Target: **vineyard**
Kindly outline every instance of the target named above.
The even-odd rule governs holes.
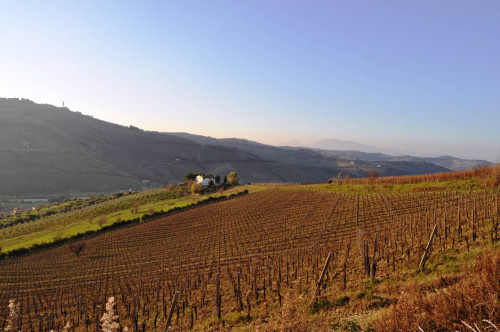
[[[271,189],[224,201],[211,203],[200,207],[102,234],[96,237],[0,262],[0,328],[27,331],[100,331],[102,318],[109,298],[114,297],[121,330],[138,331],[166,330],[169,325],[174,331],[195,330],[220,330],[237,328],[251,330],[306,330],[311,326],[321,329],[338,327],[354,317],[360,318],[362,326],[366,317],[396,304],[398,294],[392,294],[391,283],[419,274],[445,273],[435,261],[440,257],[442,266],[451,253],[471,258],[480,248],[496,246],[498,239],[500,197],[497,189],[455,191],[438,190],[397,193],[338,193],[276,186]],[[497,309],[490,312],[479,306],[475,314],[492,321],[499,322],[498,293]],[[15,319],[9,319],[9,299],[19,304]],[[439,326],[445,330],[455,328],[452,321]],[[386,289],[378,295],[368,294],[377,287]],[[373,186],[387,183],[381,179]],[[76,243],[81,245],[80,250],[74,250]]]
[[[97,231],[104,227],[122,221],[135,219],[158,212],[166,212],[170,210],[181,208],[200,202],[210,197],[215,198],[226,195],[236,194],[238,188],[232,188],[219,193],[200,195],[188,195],[183,192],[160,189],[152,189],[136,193],[120,193],[86,199],[75,199],[65,202],[53,204],[34,211],[30,210],[14,214],[8,214],[0,215],[0,251],[6,252],[35,245],[46,244],[62,239],[71,237],[89,231]],[[253,185],[249,189],[256,192],[261,189]]]

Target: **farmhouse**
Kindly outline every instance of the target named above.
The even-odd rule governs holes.
[[[215,179],[214,178],[206,177],[202,176],[204,175],[198,175],[196,178],[196,182],[201,185],[204,186],[208,186],[209,181],[212,180],[214,184],[215,183]]]

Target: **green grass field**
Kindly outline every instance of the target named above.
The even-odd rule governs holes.
[[[368,184],[345,181],[342,183],[302,185],[282,186],[281,188],[292,190],[319,191],[337,193],[357,193],[361,194],[376,193],[398,193],[419,192],[444,191],[442,190],[465,192],[476,190],[482,190],[483,188],[479,183],[478,178],[467,178],[469,179],[459,180],[433,181],[417,183],[389,184]]]

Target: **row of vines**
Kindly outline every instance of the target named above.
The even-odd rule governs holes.
[[[0,266],[0,329],[7,325],[9,299],[20,304],[16,328],[28,331],[62,330],[64,326],[70,326],[71,330],[98,331],[106,302],[112,295],[116,300],[116,310],[121,326],[136,331],[165,330],[174,295],[180,292],[169,325],[180,330],[192,328],[204,320],[223,321],[227,314],[238,312],[249,319],[260,315],[259,307],[278,308],[282,306],[283,294],[292,291],[297,295],[321,297],[321,292],[330,287],[347,289],[357,282],[366,282],[365,278],[389,277],[401,268],[418,267],[424,252],[433,257],[427,243],[434,229],[434,251],[451,249],[467,250],[479,242],[498,241],[499,207],[499,194],[487,191],[467,193],[447,192],[392,194],[338,194],[274,189],[206,206],[104,234],[86,241],[86,247],[78,256],[66,246],[3,261]]]

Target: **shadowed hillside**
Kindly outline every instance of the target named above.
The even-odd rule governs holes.
[[[115,191],[121,189],[142,187],[142,180],[150,180],[152,185],[159,185],[182,180],[187,172],[209,172],[225,174],[232,170],[237,170],[241,181],[298,182],[312,182],[325,181],[332,174],[332,170],[315,167],[292,166],[265,160],[255,155],[232,148],[202,145],[189,140],[161,133],[143,131],[134,127],[126,127],[99,120],[65,108],[37,104],[28,100],[8,99],[0,99],[0,181],[2,185],[0,195],[28,195],[54,193]]]
[[[187,134],[173,134],[144,131],[133,126],[127,127],[110,123],[61,107],[37,104],[29,100],[9,99],[0,99],[0,196],[5,195],[43,196],[51,194],[83,194],[144,187],[143,179],[152,187],[182,181],[188,172],[203,172],[224,175],[234,170],[238,172],[241,182],[286,182],[301,183],[324,182],[340,172],[355,177],[364,177],[368,171],[376,169],[380,175],[403,175],[446,172],[447,168],[420,161],[387,161],[379,162],[364,160],[351,161],[309,149],[291,148],[280,148],[240,139],[219,139]]]
[[[369,170],[377,170],[380,176],[415,175],[450,171],[450,169],[440,164],[434,163],[423,158],[410,157],[406,158],[402,158],[379,154],[369,154],[356,151],[338,151],[316,150],[307,148],[285,147],[277,147],[243,139],[233,138],[227,138],[219,139],[185,133],[169,133],[169,134],[194,141],[206,145],[214,145],[238,149],[258,156],[266,160],[296,165],[320,167],[324,167],[332,170],[331,175],[336,175],[339,171],[354,177],[364,177]],[[370,158],[377,155],[381,156],[381,158]],[[354,154],[344,154],[344,152],[353,152]],[[442,157],[445,158],[457,159],[452,157]],[[471,168],[478,164],[471,164]]]

